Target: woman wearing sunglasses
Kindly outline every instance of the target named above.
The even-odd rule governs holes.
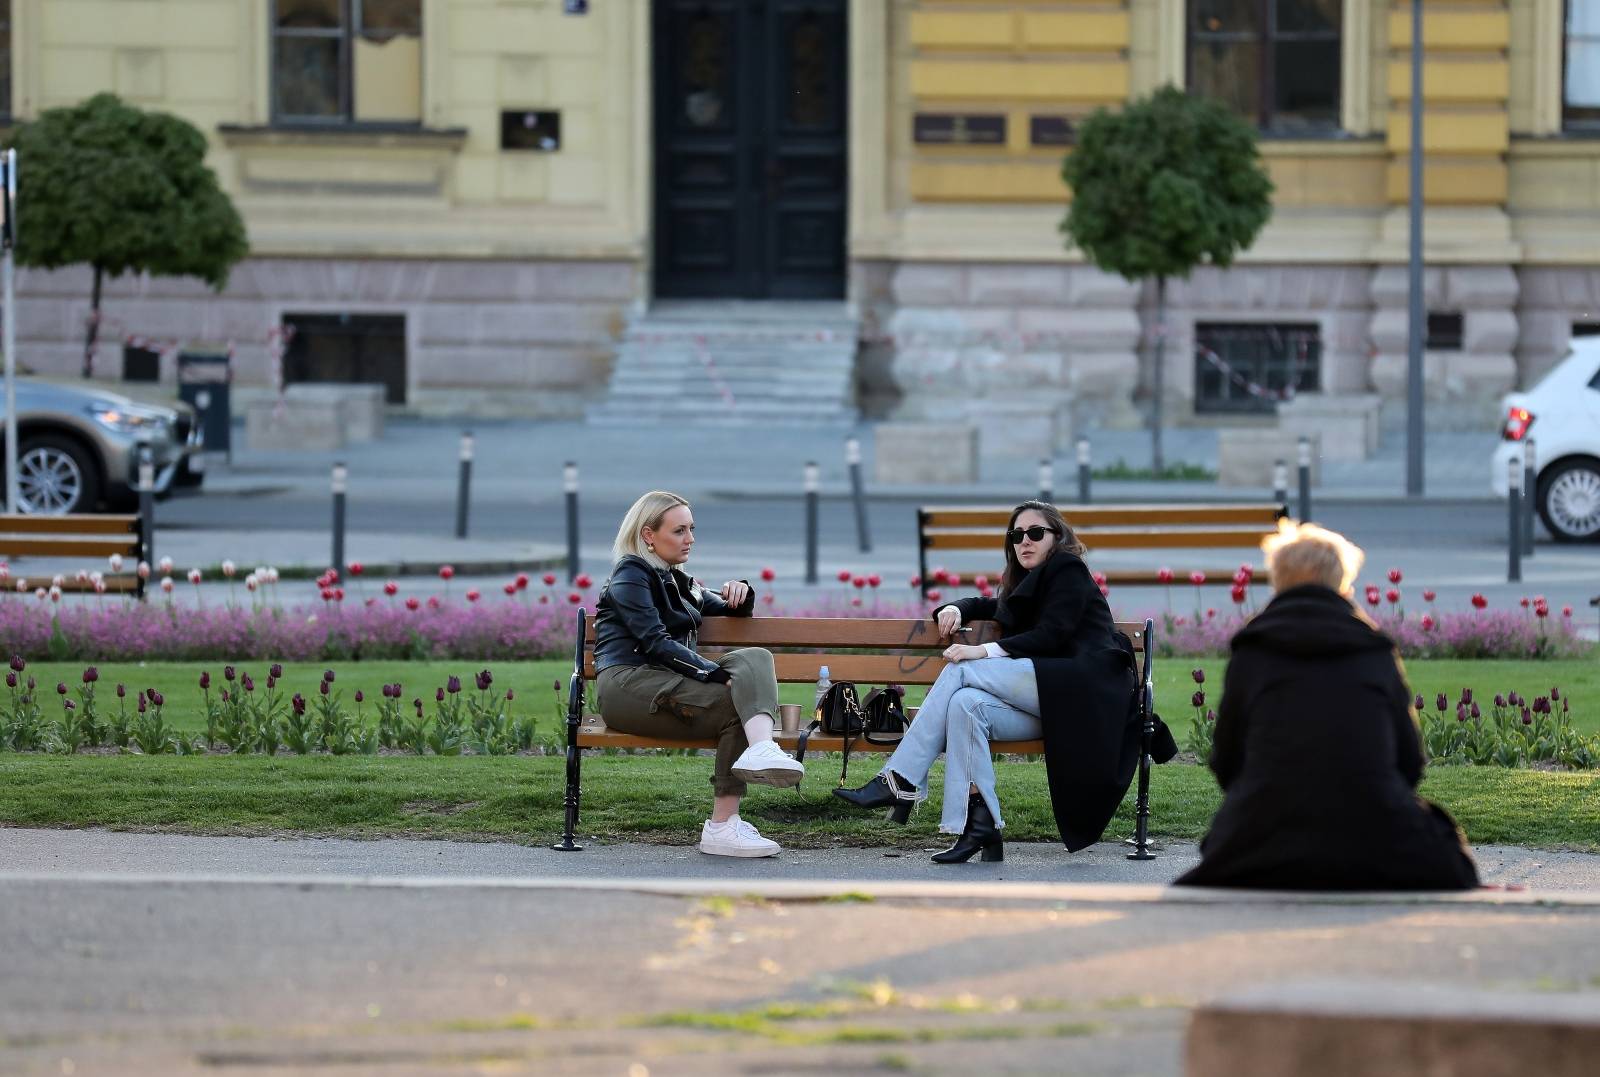
[[[1063,841],[1074,852],[1097,841],[1129,786],[1137,759],[1139,730],[1132,696],[1136,678],[1131,644],[1115,627],[1108,604],[1081,556],[1085,550],[1054,505],[1030,500],[1015,508],[1004,536],[1005,568],[996,598],[973,597],[939,607],[933,614],[942,636],[954,637],[965,622],[998,621],[1002,638],[983,645],[954,642],[942,653],[947,662],[898,746],[877,778],[857,789],[834,789],[836,796],[862,808],[892,807],[891,818],[904,823],[915,801],[923,799],[930,767],[942,752],[946,758],[941,831],[960,836],[953,846],[932,858],[937,863],[964,863],[977,853],[985,861],[1003,860],[1002,820],[989,741],[1044,738],[1053,807]]]

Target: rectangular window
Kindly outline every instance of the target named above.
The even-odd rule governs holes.
[[[1342,0],[1189,0],[1188,67],[1190,92],[1220,100],[1269,134],[1282,136],[1319,135],[1339,130],[1340,114]]]
[[[405,315],[314,314],[284,313],[283,322],[295,330],[283,359],[285,383],[384,384],[386,403],[403,404],[407,396]]]
[[[1563,90],[1563,119],[1565,127],[1600,129],[1600,0],[1567,0],[1565,28]]]
[[[1320,336],[1317,324],[1198,323],[1195,328],[1195,412],[1200,413],[1273,413],[1278,402],[1295,392],[1316,392],[1320,385]]]
[[[421,119],[421,0],[273,0],[273,119],[284,124],[343,124],[354,123],[419,124]]]
[[[8,121],[12,115],[12,75],[11,0],[0,0],[0,121]]]
[[[1439,350],[1459,351],[1463,348],[1464,334],[1464,316],[1459,313],[1429,312],[1426,317],[1425,350]]]

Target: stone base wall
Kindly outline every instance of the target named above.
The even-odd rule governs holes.
[[[859,364],[863,410],[870,416],[922,421],[992,416],[1000,423],[1023,423],[1064,449],[1077,429],[1138,424],[1132,403],[1137,374],[1135,354],[1139,333],[1136,286],[1087,266],[989,263],[860,262],[854,266],[853,294],[862,314],[864,343]],[[983,435],[984,451],[1039,455],[1049,446],[1001,444],[992,432]]]
[[[585,404],[603,394],[624,316],[640,295],[639,265],[631,261],[432,261],[256,258],[241,263],[220,295],[193,280],[133,277],[105,281],[102,297],[102,331],[94,368],[97,378],[115,381],[122,376],[122,342],[126,336],[145,338],[162,347],[234,347],[234,380],[242,393],[271,390],[274,374],[267,334],[289,313],[403,314],[406,319],[406,408],[425,414],[580,416]],[[49,272],[33,270],[18,273],[18,352],[21,363],[41,374],[70,377],[79,373],[92,278],[85,268]],[[175,357],[163,355],[162,382],[175,382]]]
[[[1591,332],[1600,331],[1600,267],[1542,267],[1530,266],[1519,269],[1520,294],[1517,312],[1520,332],[1515,351],[1518,389],[1529,388],[1563,357],[1574,334],[1574,326],[1594,326]]]

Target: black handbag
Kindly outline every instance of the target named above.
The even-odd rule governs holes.
[[[842,787],[846,782],[850,752],[861,738],[875,744],[896,744],[902,738],[909,722],[903,703],[903,689],[893,685],[870,692],[864,702],[860,701],[855,683],[846,681],[832,683],[817,707],[815,719],[799,736],[795,758],[802,763],[810,736],[817,731],[843,738],[843,762],[839,782]]]

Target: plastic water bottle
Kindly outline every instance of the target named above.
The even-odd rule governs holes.
[[[823,700],[831,686],[830,671],[828,665],[820,665],[814,705],[814,716],[817,721],[821,721],[822,715]]]

